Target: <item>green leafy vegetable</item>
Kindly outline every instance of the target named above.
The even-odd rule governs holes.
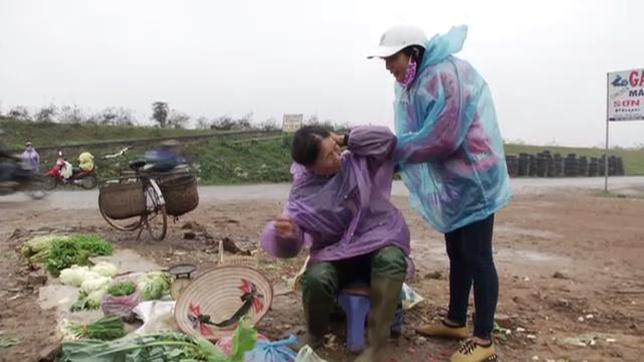
[[[85,325],[72,323],[69,328],[76,337],[103,340],[113,340],[125,336],[124,324],[120,317],[104,317],[93,323]]]
[[[71,238],[78,243],[80,248],[89,252],[93,256],[102,256],[111,255],[113,252],[113,245],[101,237],[97,235],[78,235]]]
[[[68,236],[58,235],[47,235],[43,236],[37,236],[31,239],[24,243],[21,249],[21,253],[23,257],[27,258],[31,263],[45,263],[49,256],[53,242],[60,239],[68,239]]]
[[[129,281],[125,282],[120,282],[115,284],[108,288],[108,293],[113,296],[127,296],[132,294],[135,292],[136,286],[133,282]]]
[[[103,288],[92,292],[88,294],[82,291],[79,294],[77,301],[71,306],[70,311],[74,312],[78,311],[89,310],[96,310],[100,308],[102,304],[103,297],[107,293],[107,289]]]
[[[107,241],[96,235],[77,235],[69,238],[60,238],[53,240],[47,261],[47,269],[53,276],[57,277],[61,270],[71,267],[73,265],[86,265],[90,256],[94,256],[111,255],[113,251],[112,245]]]
[[[255,348],[256,338],[256,332],[253,328],[248,326],[242,320],[233,339],[233,355],[229,357],[225,356],[219,349],[210,342],[200,337],[195,337],[172,332],[140,336],[132,338],[124,338],[109,342],[88,339],[76,341],[71,341],[63,343],[63,352],[58,361],[63,362],[112,362],[116,361],[137,362],[243,362],[245,353]]]
[[[138,291],[142,294],[143,300],[154,300],[159,299],[169,291],[172,282],[168,273],[157,271],[149,272],[139,277],[136,284]]]

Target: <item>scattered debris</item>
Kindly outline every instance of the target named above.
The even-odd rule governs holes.
[[[576,337],[564,338],[564,339],[560,341],[565,344],[582,347],[593,346],[596,344],[597,337],[592,335],[580,335]]]
[[[525,329],[521,327],[517,327],[516,330],[516,332],[521,333],[526,331]]]
[[[47,281],[47,275],[42,271],[34,271],[29,274],[27,278],[27,282],[29,286],[34,287],[44,286]]]
[[[585,320],[583,316],[579,316],[581,317],[578,317],[578,321],[580,322],[584,322]]]
[[[192,240],[197,238],[197,234],[201,234],[206,241],[207,244],[212,245],[217,245],[216,238],[211,235],[207,230],[207,228],[200,224],[195,222],[185,222],[181,227],[181,229],[190,231],[184,232],[184,239]],[[220,240],[223,242],[223,247],[224,251],[235,254],[247,256],[251,256],[252,254],[250,250],[243,250],[238,247],[233,240],[228,237],[225,237]]]
[[[587,314],[585,317],[585,319],[593,319],[594,317],[594,315],[592,314]]]
[[[511,318],[507,315],[499,313],[497,313],[495,317],[495,320],[499,327],[506,329],[511,329],[512,327],[512,322]]]
[[[425,300],[425,299],[420,295],[412,288],[405,283],[403,283],[402,294],[403,294],[403,298],[402,302],[403,310],[409,310],[418,304]]]
[[[558,271],[552,275],[553,278],[558,279],[569,279],[569,277],[563,273]]]
[[[52,344],[40,350],[38,360],[40,362],[53,362],[56,358],[62,351],[62,344],[60,343],[55,343],[57,344]]]
[[[248,250],[243,250],[237,247],[237,245],[229,238],[227,237],[222,238],[223,243],[224,251],[230,252],[230,253],[242,255],[251,256],[251,252]]]
[[[0,348],[8,348],[13,346],[17,344],[18,342],[19,341],[15,338],[9,337],[0,337]]]
[[[337,350],[338,348],[338,346],[336,340],[336,336],[333,334],[326,334],[325,337],[324,347],[330,350]]]
[[[438,280],[443,279],[443,275],[441,271],[437,270],[436,270],[429,273],[424,276],[425,279],[431,279]]]

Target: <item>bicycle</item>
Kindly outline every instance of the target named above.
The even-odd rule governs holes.
[[[143,230],[147,230],[151,237],[157,241],[163,240],[167,233],[167,223],[166,202],[156,179],[159,175],[148,171],[148,164],[143,160],[130,161],[129,166],[133,171],[122,172],[120,177],[107,180],[99,190],[99,209],[102,216],[110,226],[121,231],[134,231],[138,229],[137,240],[139,240]],[[124,220],[138,217],[138,220],[125,224]]]

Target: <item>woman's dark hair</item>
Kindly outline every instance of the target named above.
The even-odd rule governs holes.
[[[407,47],[402,50],[403,53],[408,56],[420,66],[422,62],[423,57],[425,50],[426,49],[422,47],[417,45],[414,45]]]
[[[326,129],[320,126],[304,126],[295,132],[293,142],[292,141],[291,153],[292,159],[296,162],[304,166],[311,166],[317,159],[320,147],[320,142],[324,139],[330,136],[330,132]]]

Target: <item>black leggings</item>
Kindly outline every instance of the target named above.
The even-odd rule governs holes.
[[[464,326],[466,322],[469,294],[473,282],[474,292],[475,317],[474,324],[474,336],[490,340],[494,324],[494,317],[498,296],[498,278],[493,259],[492,250],[492,241],[494,218],[494,214],[486,218],[445,234],[447,253],[450,260],[450,297],[449,308],[447,318],[451,321]]]

